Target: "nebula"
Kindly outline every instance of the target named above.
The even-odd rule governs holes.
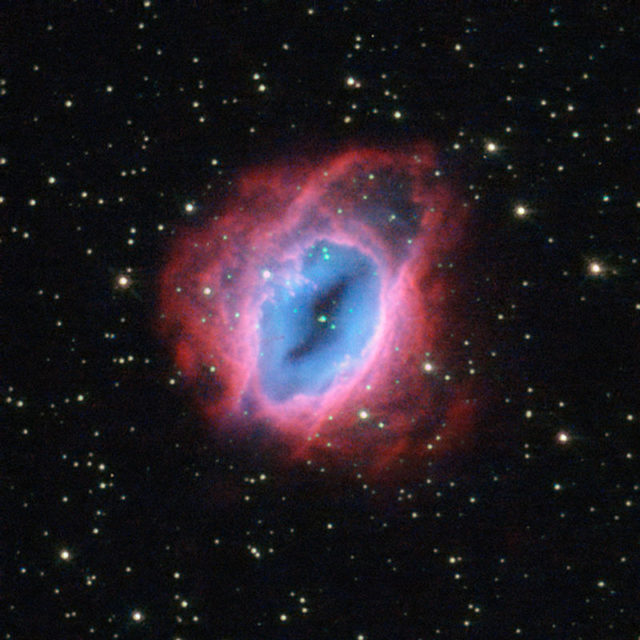
[[[380,299],[380,278],[374,261],[353,247],[333,244],[323,240],[303,249],[301,264],[293,273],[289,269],[284,273],[279,271],[275,282],[266,284],[267,298],[260,306],[259,376],[266,395],[273,401],[282,403],[299,395],[318,396],[342,378],[347,378],[358,367],[374,334],[379,317]]]
[[[204,215],[202,226],[179,231],[160,273],[158,329],[173,357],[182,379],[214,431],[242,435],[257,430],[268,433],[294,459],[342,460],[368,470],[383,470],[397,463],[415,462],[449,448],[472,428],[475,413],[473,391],[457,374],[462,364],[453,328],[463,321],[454,300],[456,285],[450,258],[464,246],[466,209],[439,171],[434,153],[427,143],[395,148],[351,147],[325,156],[271,164],[241,172],[235,181],[235,192]]]

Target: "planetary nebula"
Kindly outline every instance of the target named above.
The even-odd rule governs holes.
[[[294,456],[308,458],[319,452],[377,469],[441,450],[468,429],[474,417],[472,394],[457,376],[454,295],[452,255],[461,248],[466,212],[441,176],[428,144],[393,149],[364,147],[349,148],[326,156],[273,164],[239,173],[234,194],[205,217],[200,227],[178,233],[160,275],[158,330],[168,345],[182,377],[213,429],[245,434],[257,430],[271,434]]]

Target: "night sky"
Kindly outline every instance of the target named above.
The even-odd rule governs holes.
[[[640,15],[634,3],[331,1],[6,3],[0,13],[0,438],[0,638],[19,640],[109,638],[240,640],[408,640],[513,638],[575,640],[640,638],[640,438],[640,251]],[[401,448],[388,445],[372,467],[373,437],[393,437],[394,422],[374,424],[366,405],[341,405],[335,441],[299,451],[292,443],[297,423],[290,417],[287,434],[257,416],[252,405],[222,416],[229,394],[224,363],[208,377],[190,377],[180,339],[204,358],[181,324],[189,308],[174,305],[173,336],[167,336],[166,273],[181,239],[230,224],[232,247],[252,255],[247,237],[290,215],[244,199],[252,218],[242,235],[233,206],[247,177],[277,168],[293,194],[309,183],[305,166],[321,172],[341,153],[419,148],[431,150],[433,184],[449,193],[448,223],[430,226],[432,245],[444,247],[447,230],[457,231],[431,266],[444,283],[437,335],[430,320],[408,327],[402,371],[381,358],[373,370],[390,377],[375,391],[413,430]],[[347,318],[339,296],[356,306],[356,316],[378,318],[351,287],[349,268],[366,263],[370,290],[377,291],[375,265],[331,244],[344,273],[319,279],[328,289],[307,306],[324,320]],[[403,190],[396,213],[405,225],[392,228],[367,218],[368,227],[396,248],[414,222]],[[281,385],[272,401],[298,388],[296,365],[285,371],[274,358],[260,369]],[[393,202],[404,182],[395,177],[376,191],[377,202]],[[238,343],[221,332],[208,344],[218,357]],[[187,253],[172,287],[202,264]],[[220,307],[197,297],[203,321],[214,319]],[[425,318],[435,318],[436,295],[423,296]],[[320,340],[314,336],[296,347],[305,358]],[[227,300],[241,299],[249,290],[230,283]],[[433,351],[410,353],[409,345],[430,341]],[[336,196],[357,209],[357,199],[337,189]]]

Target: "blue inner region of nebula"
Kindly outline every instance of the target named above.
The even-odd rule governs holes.
[[[265,394],[274,402],[284,402],[299,394],[318,395],[326,391],[339,376],[347,375],[357,367],[367,345],[375,333],[380,316],[381,283],[375,262],[356,248],[327,241],[320,241],[306,248],[300,271],[286,281],[268,284],[272,287],[271,296],[261,305],[259,374]]]

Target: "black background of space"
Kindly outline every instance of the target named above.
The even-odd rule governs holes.
[[[634,3],[283,1],[242,2],[6,2],[0,12],[0,402],[0,638],[13,639],[137,638],[410,640],[438,638],[629,639],[640,636],[638,421],[640,290],[638,283],[640,70],[640,15]],[[184,225],[196,225],[232,187],[239,169],[285,155],[330,150],[355,141],[391,146],[409,140],[430,140],[439,149],[442,171],[469,204],[468,241],[453,255],[465,317],[459,352],[489,399],[473,445],[435,460],[418,479],[393,487],[309,468],[279,469],[255,446],[219,447],[206,432],[152,326],[156,316],[155,279],[173,233]],[[117,286],[123,273],[132,279],[130,287]]]

